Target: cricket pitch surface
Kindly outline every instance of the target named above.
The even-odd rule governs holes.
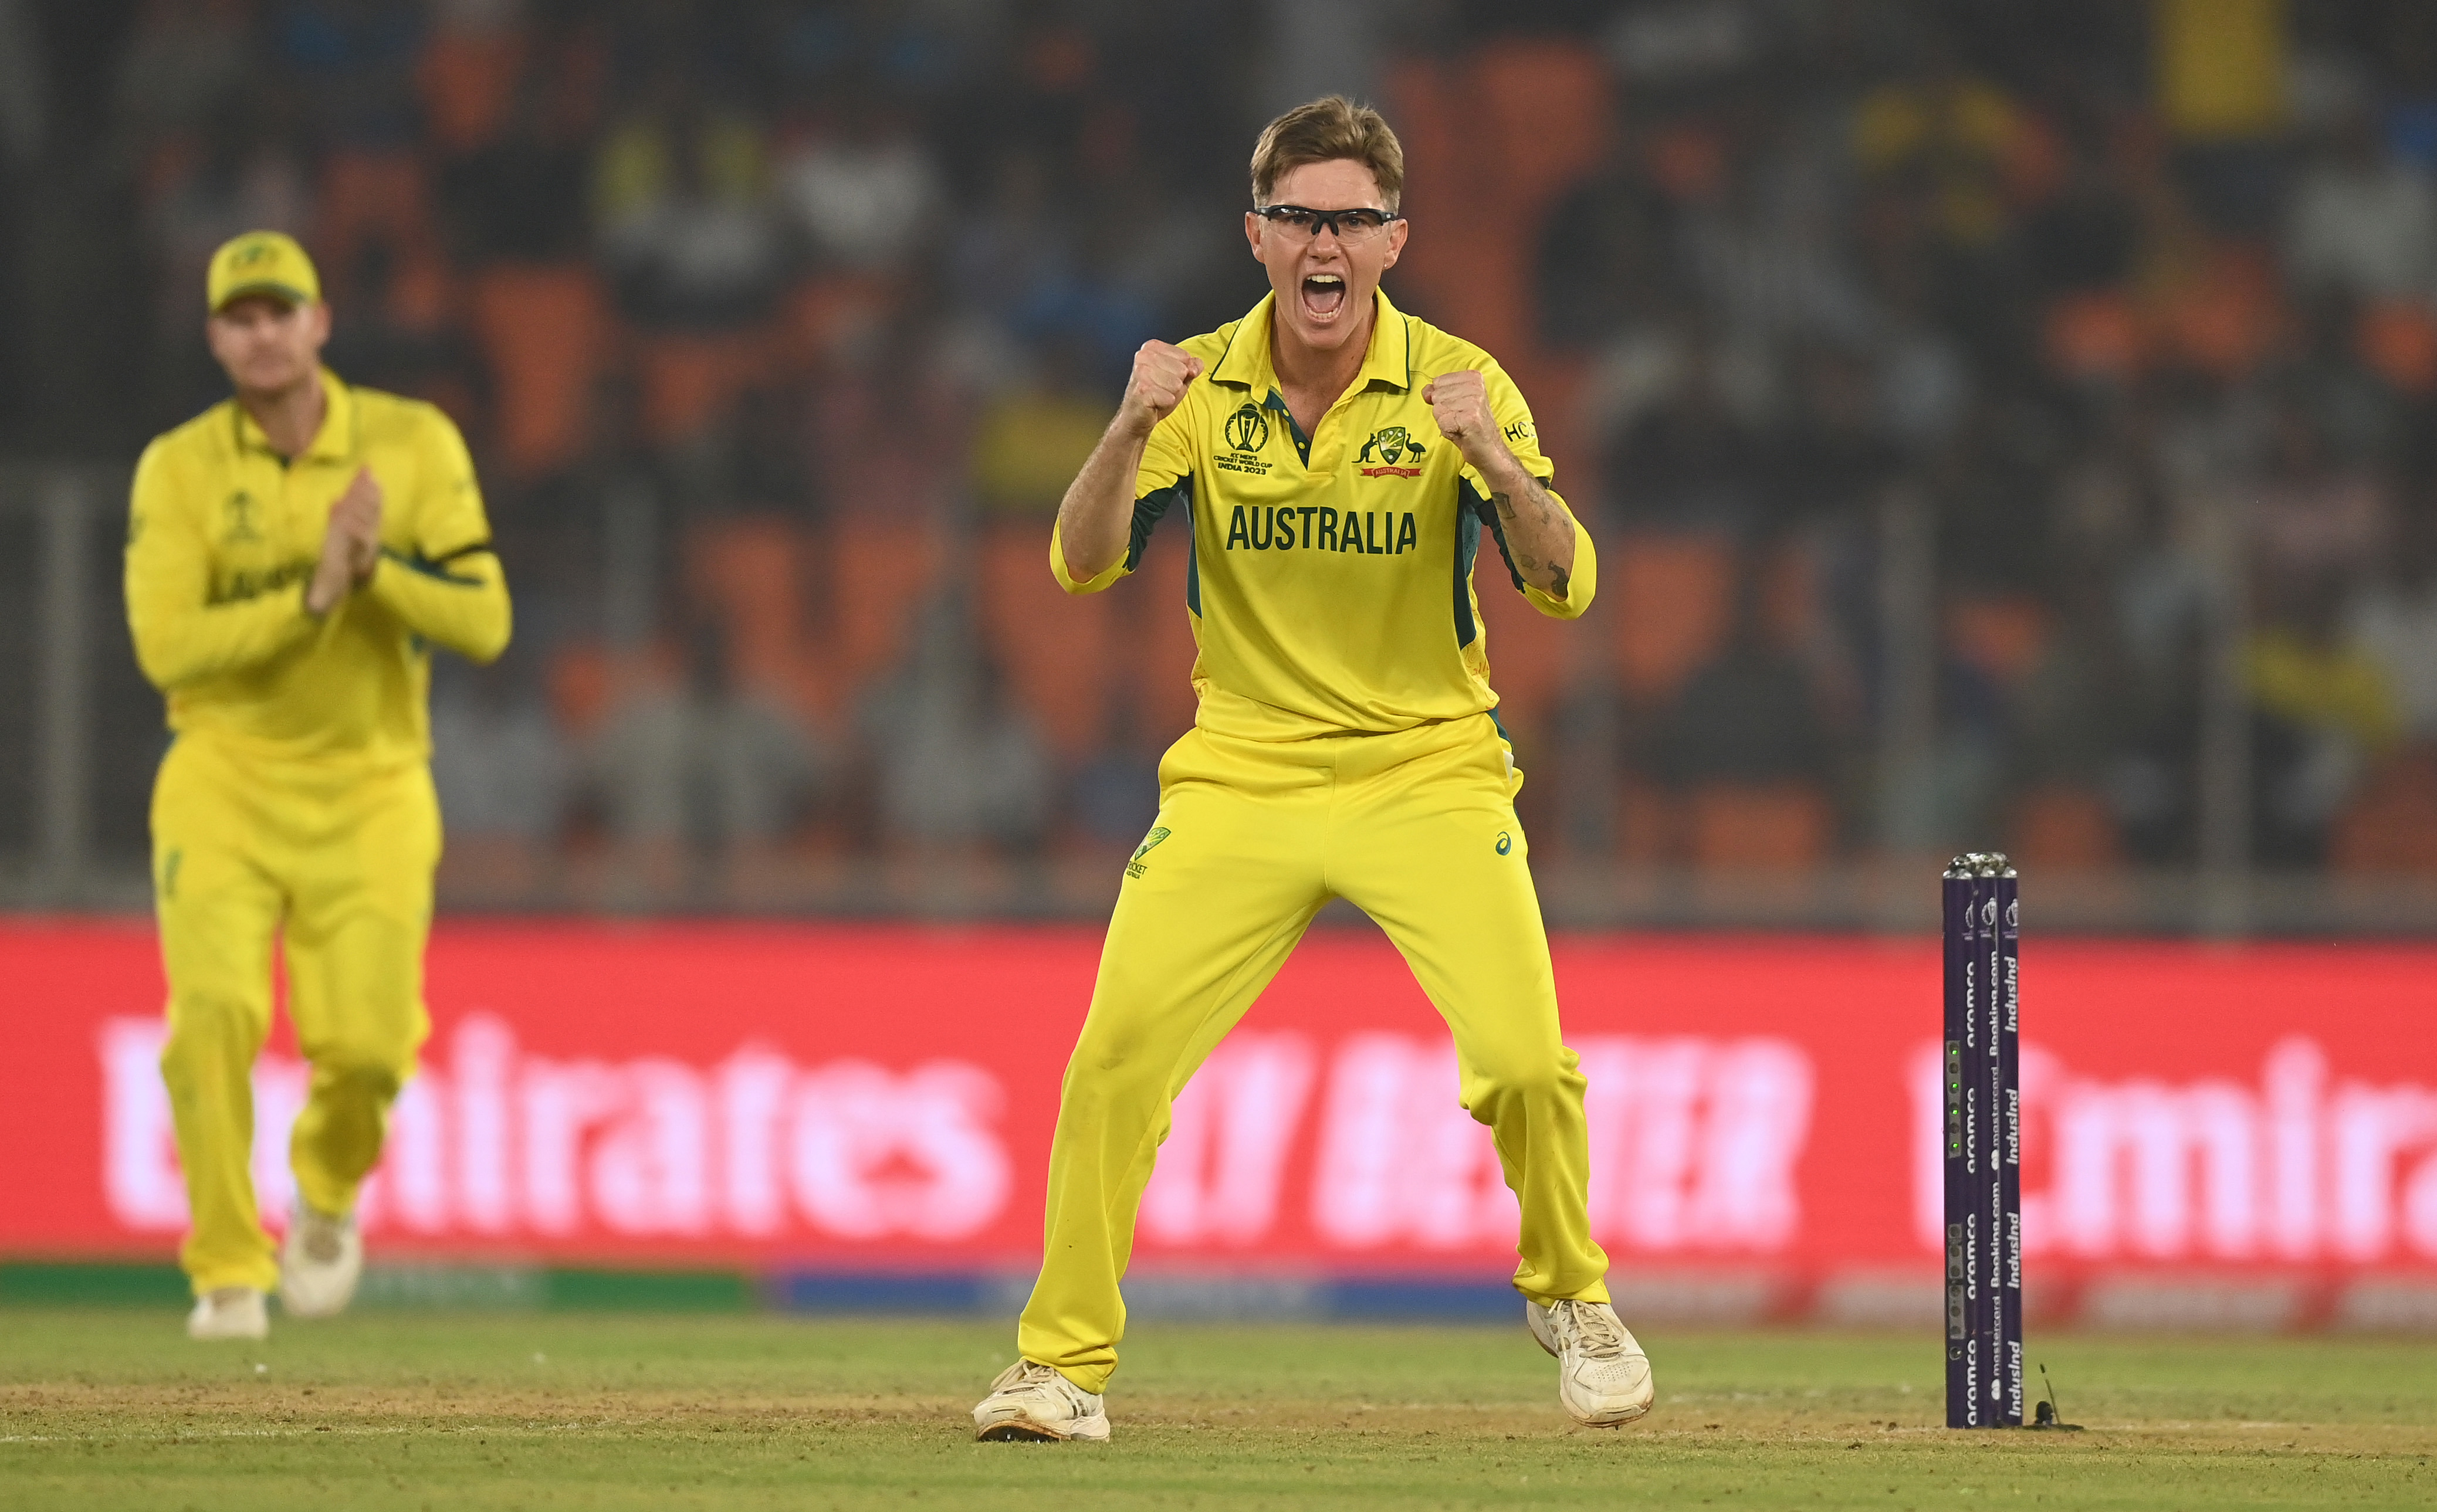
[[[1659,1376],[1658,1404],[1641,1423],[1611,1432],[1576,1429],[1556,1405],[1553,1367],[1521,1328],[1136,1324],[1108,1403],[1116,1439],[1105,1447],[973,1443],[967,1411],[1011,1355],[1011,1324],[738,1315],[374,1312],[314,1325],[278,1321],[268,1344],[191,1344],[172,1312],[7,1308],[0,1321],[0,1508],[118,1509],[766,1507],[1120,1508],[1678,1506],[1919,1509],[2043,1504],[2073,1508],[2426,1507],[2437,1503],[2437,1350],[2427,1339],[2035,1336],[2029,1345],[2080,1434],[1944,1430],[1937,1341],[1913,1335],[1640,1330]]]

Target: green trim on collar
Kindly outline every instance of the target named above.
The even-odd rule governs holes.
[[[303,453],[293,459],[278,452],[240,401],[233,396],[229,401],[235,444],[239,456],[254,451],[276,458],[286,467],[301,458],[342,461],[360,453],[360,406],[351,389],[326,367],[318,370],[326,404],[322,426]]]
[[[1209,371],[1209,381],[1259,392],[1275,389],[1278,383],[1271,354],[1276,295],[1272,289],[1236,322],[1225,348]],[[1375,323],[1362,364],[1356,376],[1355,389],[1359,391],[1378,383],[1407,392],[1414,387],[1412,319],[1398,311],[1383,288],[1375,290]]]
[[[1272,386],[1262,407],[1282,416],[1293,443],[1306,468],[1309,468],[1311,439],[1302,429],[1278,389]]]

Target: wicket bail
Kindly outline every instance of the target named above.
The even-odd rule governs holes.
[[[2020,1426],[2025,1420],[2020,1157],[2019,1005],[2019,909],[2017,874],[2003,853],[1972,853],[1956,858],[1943,875],[1945,1149],[1944,1174],[1947,1424],[1950,1428]]]

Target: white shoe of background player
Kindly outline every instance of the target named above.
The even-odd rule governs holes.
[[[1526,1300],[1527,1326],[1535,1341],[1560,1363],[1560,1399],[1576,1421],[1587,1427],[1614,1427],[1639,1418],[1648,1412],[1655,1397],[1655,1382],[1648,1358],[1608,1303],[1563,1301],[1548,1306]]]
[[[293,1208],[281,1257],[280,1297],[284,1312],[297,1318],[325,1318],[342,1312],[354,1296],[364,1261],[360,1238],[352,1213],[336,1216],[316,1212],[300,1200]]]
[[[991,1392],[973,1411],[977,1439],[988,1441],[1108,1441],[1111,1428],[1104,1412],[1102,1396],[1082,1391],[1052,1367],[1020,1359],[993,1381]]]
[[[264,1293],[254,1287],[236,1286],[216,1289],[198,1297],[185,1324],[189,1337],[198,1340],[262,1340],[268,1336],[268,1322]]]

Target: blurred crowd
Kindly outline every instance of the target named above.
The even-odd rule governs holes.
[[[1525,821],[1558,854],[1657,866],[1801,870],[1880,850],[2001,844],[2051,867],[2189,866],[2202,851],[2212,686],[2227,689],[2248,855],[2264,867],[2437,871],[2437,7],[2408,0],[1650,0],[1611,6],[1413,3],[1121,6],[1084,0],[154,0],[117,54],[112,122],[153,287],[152,346],[126,374],[157,429],[218,396],[198,333],[202,259],[227,235],[263,224],[298,231],[318,256],[337,316],[336,371],[442,404],[473,443],[519,606],[517,645],[498,668],[438,673],[435,758],[461,895],[750,902],[838,858],[988,865],[1130,847],[1152,817],[1157,753],[1191,718],[1180,525],[1162,528],[1136,581],[1089,601],[1060,596],[1046,572],[1046,524],[1146,337],[1182,338],[1238,315],[1264,287],[1237,238],[1251,136],[1272,111],[1324,87],[1370,96],[1404,135],[1413,239],[1391,295],[1501,356],[1534,403],[1563,490],[1601,540],[1604,600],[1579,626],[1538,622],[1494,571],[1481,575],[1492,661],[1527,771]]]

